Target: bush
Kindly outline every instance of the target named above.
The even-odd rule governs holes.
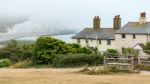
[[[10,51],[0,50],[0,59],[10,58],[12,54]]]
[[[110,53],[117,54],[118,53],[116,49],[107,49],[107,52]]]
[[[14,64],[13,67],[16,68],[27,68],[32,66],[33,65],[32,61],[28,61],[26,60],[24,61],[19,61],[19,62]]]
[[[33,50],[34,46],[32,45],[18,45],[17,41],[13,40],[9,42],[8,43],[6,46],[7,47],[1,48],[0,49],[0,59],[8,58],[13,62],[11,63],[15,63],[21,60],[29,59],[33,60],[31,59],[33,56]]]
[[[144,46],[144,51],[145,53],[150,54],[150,42],[147,42]]]
[[[7,67],[11,65],[11,60],[9,59],[1,59],[0,62],[0,67]]]
[[[139,52],[138,51],[133,49],[134,48],[127,47],[129,48],[123,48],[122,54],[123,53],[125,55],[129,55],[138,56]]]
[[[107,49],[107,51],[103,54],[105,55],[112,56],[116,56],[118,52],[117,51],[116,49]]]
[[[96,65],[104,63],[103,62],[103,57],[99,55],[93,54],[88,55],[86,54],[69,54],[67,55],[59,55],[55,56],[54,60],[53,61],[53,66],[56,67],[73,67],[87,65],[87,64],[90,65]]]
[[[83,53],[89,54],[92,52],[86,48],[81,48],[81,46],[77,44],[67,44],[64,42],[60,40],[50,37],[41,37],[39,38],[38,38],[35,44],[35,50],[34,50],[35,52],[34,57],[35,55],[34,59],[36,63],[41,64],[52,64],[53,60],[54,57],[58,54],[67,54],[72,53],[70,54]]]
[[[22,55],[22,60],[32,60],[33,52],[28,50],[27,52],[27,50],[23,52]]]

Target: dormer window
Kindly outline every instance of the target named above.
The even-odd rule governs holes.
[[[126,37],[126,35],[124,34],[122,34],[122,38],[125,39]]]

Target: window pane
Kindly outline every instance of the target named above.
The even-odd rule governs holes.
[[[88,43],[88,39],[86,39],[86,43]]]
[[[99,40],[99,44],[101,44],[101,40]]]
[[[77,39],[77,42],[80,43],[80,39]]]
[[[107,45],[111,45],[111,40],[107,40]]]
[[[122,34],[122,38],[126,38],[125,34]]]
[[[136,37],[134,33],[133,35],[133,39],[137,38]]]

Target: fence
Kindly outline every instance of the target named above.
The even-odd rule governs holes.
[[[138,64],[141,65],[150,66],[150,58],[147,57],[149,56],[141,56],[143,57],[139,57],[138,60]]]
[[[104,65],[107,66],[117,66],[119,69],[124,70],[133,70],[133,65],[134,67],[135,61],[134,56],[128,56],[116,54],[107,54],[106,56],[105,54],[104,61]]]

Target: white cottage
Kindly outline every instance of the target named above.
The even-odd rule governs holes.
[[[119,28],[120,30],[121,24],[121,19],[119,15],[117,16],[115,16],[114,19],[114,27],[112,28],[101,28],[100,25],[100,20],[99,16],[94,17],[93,22],[93,28],[86,28],[82,30],[82,31],[78,33],[74,36],[72,37],[73,43],[77,43],[81,45],[82,46],[86,47],[90,47],[97,48],[99,52],[100,51],[105,51],[109,48],[116,48],[115,39],[115,33]]]
[[[128,48],[128,47],[132,48],[138,44],[144,44],[149,41],[150,41],[150,22],[147,22],[146,13],[144,12],[140,14],[140,16],[139,21],[135,22],[129,22],[122,27],[121,26],[121,20],[120,15],[115,16],[113,20],[113,27],[111,28],[104,28],[100,27],[100,20],[99,16],[94,17],[93,22],[93,27],[91,28],[86,28],[82,30],[82,31],[78,33],[74,36],[72,37],[73,43],[77,43],[81,45],[81,46],[97,48],[99,52],[101,51],[105,51],[109,48],[117,49],[121,53],[124,48]]]

